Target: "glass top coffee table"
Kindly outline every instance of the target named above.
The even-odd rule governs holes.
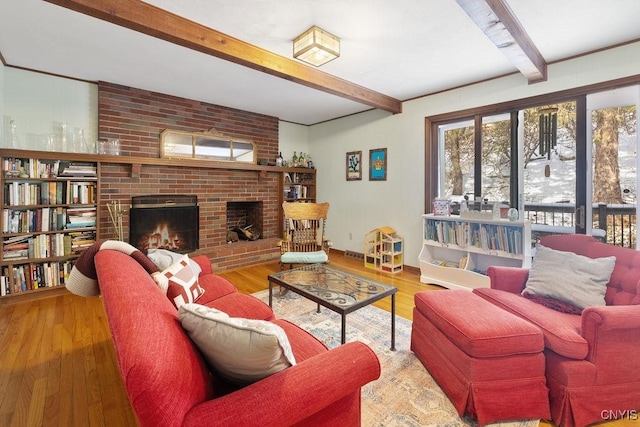
[[[345,344],[346,315],[383,298],[391,295],[391,350],[395,350],[395,296],[397,288],[369,279],[329,267],[324,264],[313,264],[302,267],[279,272],[268,276],[269,284],[269,306],[272,306],[273,284],[278,285],[317,303],[319,313],[321,305],[341,315],[341,343]]]

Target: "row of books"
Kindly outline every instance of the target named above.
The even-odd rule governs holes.
[[[60,233],[54,234],[43,234],[30,237],[25,241],[3,245],[3,260],[7,261],[65,256],[71,255],[71,236]]]
[[[57,262],[33,263],[11,266],[5,266],[0,277],[0,296],[15,294],[46,287],[60,286],[65,284],[73,265],[73,261],[69,260],[62,262]]]
[[[30,178],[53,177],[57,176],[59,171],[60,161],[58,160],[41,160],[30,158],[5,158],[2,165],[5,176],[12,176],[25,175]]]
[[[284,197],[289,199],[308,198],[308,186],[302,185],[291,185],[287,190],[285,187],[284,193]]]
[[[97,177],[97,167],[95,163],[81,162],[61,162],[59,170],[58,176],[65,177]]]
[[[471,243],[473,246],[487,250],[501,251],[513,254],[520,255],[523,253],[523,243],[522,228],[518,227],[497,225],[481,225],[476,224],[472,230],[472,239]]]
[[[18,236],[14,239],[8,239],[3,242],[3,261],[16,261],[28,259],[34,259],[67,256],[79,253],[90,246],[95,242],[95,231],[48,234],[44,234],[33,236]]]
[[[96,221],[97,209],[95,206],[83,207],[60,207],[44,208],[25,210],[3,209],[3,233],[22,233],[56,231],[79,228],[90,228],[96,226]]]
[[[95,243],[95,231],[81,231],[77,232],[72,232],[67,234],[71,237],[71,254],[78,254],[80,253]]]
[[[445,245],[455,245],[459,247],[464,248],[470,245],[485,250],[500,251],[518,255],[523,254],[523,232],[522,227],[487,224],[473,224],[465,222],[447,221],[442,221],[430,219],[425,222],[425,239],[435,241]]]
[[[51,178],[59,176],[64,177],[97,177],[97,167],[95,163],[52,160],[44,160],[29,158],[5,158],[2,165],[5,176],[18,176],[23,175],[29,178]]]
[[[22,206],[52,204],[84,204],[95,203],[96,199],[96,184],[93,182],[73,182],[69,183],[60,181],[48,181],[36,183],[22,182],[17,181],[15,182],[9,182],[5,187],[4,199],[6,204],[10,206]]]
[[[466,247],[469,243],[469,223],[465,222],[427,220],[425,227],[425,239],[440,242],[438,243],[449,245],[456,245],[460,247]]]

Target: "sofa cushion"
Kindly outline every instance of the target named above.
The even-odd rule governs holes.
[[[476,288],[472,292],[493,304],[528,321],[539,328],[544,335],[545,347],[563,356],[574,359],[584,359],[588,352],[588,342],[580,335],[581,323],[581,316],[559,312],[545,307],[516,294],[495,289],[483,288]]]
[[[173,264],[161,272],[152,274],[152,276],[160,288],[164,291],[171,302],[178,308],[183,304],[195,302],[203,295],[205,291],[199,284],[197,275],[193,270],[189,261],[188,255],[184,254],[179,261]]]
[[[292,350],[285,332],[280,326],[267,321],[229,317],[227,314],[216,309],[192,303],[182,305],[179,309],[179,318],[182,324],[214,370],[222,376],[239,383],[252,383],[296,364]]]
[[[522,293],[530,293],[546,297],[554,298],[582,309],[591,306],[606,306],[605,300],[606,286],[611,276],[616,260],[615,256],[594,259],[571,252],[560,251],[538,245],[536,251],[525,287]]]
[[[455,344],[460,349],[470,356],[479,358],[508,356],[529,353],[539,353],[545,348],[542,334],[538,328],[477,296],[465,290],[447,290],[445,291],[425,291],[416,293],[414,297],[416,309]]]
[[[238,317],[261,320],[274,320],[275,316],[271,307],[261,300],[250,295],[242,294],[238,292],[234,292],[203,304],[210,308],[214,308],[226,313],[232,317]]]

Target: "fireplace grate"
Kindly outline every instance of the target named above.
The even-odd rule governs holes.
[[[190,195],[150,195],[132,197],[130,213],[130,229],[129,240],[132,245],[144,252],[153,249],[165,249],[182,253],[187,253],[197,250],[199,246],[199,209],[196,196]]]

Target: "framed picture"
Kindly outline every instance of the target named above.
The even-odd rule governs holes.
[[[369,168],[369,180],[374,181],[382,181],[386,180],[387,176],[387,148],[371,149],[370,151]]]
[[[362,151],[355,151],[346,153],[346,181],[361,180],[362,178],[362,170],[361,166],[362,158]]]

